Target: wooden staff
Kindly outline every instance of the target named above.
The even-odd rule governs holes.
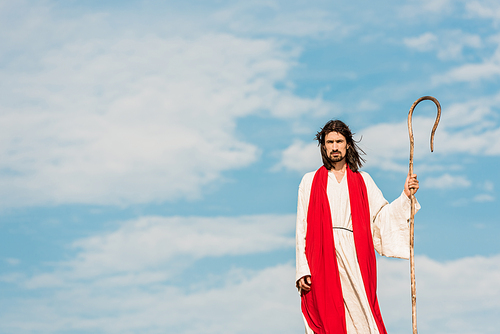
[[[414,226],[415,204],[414,188],[410,189],[411,208],[410,225],[410,256],[411,278],[412,315],[413,334],[417,334],[416,307],[416,288],[415,275],[414,252]],[[408,119],[408,126],[410,141],[409,176],[413,175],[413,164],[414,142],[412,126],[412,117],[413,111],[417,104],[425,100],[431,100],[437,105],[437,115],[431,134],[430,144],[431,152],[433,152],[433,145],[434,135],[440,119],[441,113],[441,107],[439,101],[435,98],[431,96],[424,96],[415,101],[409,110]]]

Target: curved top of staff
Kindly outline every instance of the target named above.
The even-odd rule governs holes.
[[[414,142],[412,126],[412,119],[413,111],[417,104],[425,100],[429,100],[434,102],[437,107],[437,116],[433,127],[431,133],[430,144],[431,152],[433,152],[433,148],[434,136],[436,130],[440,119],[441,113],[441,106],[438,100],[431,96],[423,96],[414,102],[409,111],[408,118],[408,127],[410,139],[410,163],[412,163],[413,157],[413,150]]]

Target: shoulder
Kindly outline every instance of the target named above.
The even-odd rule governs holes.
[[[301,196],[308,198],[309,198],[314,178],[315,175],[317,171],[313,171],[313,172],[306,173],[303,177],[299,186],[298,193],[299,191],[299,200]]]
[[[366,188],[369,193],[377,192],[381,192],[373,179],[367,172],[361,171],[360,172],[360,173],[362,176],[365,183]]]
[[[373,182],[373,180],[369,174],[370,173],[368,173],[364,171],[359,171],[359,172],[365,181],[366,182],[367,180]]]
[[[311,171],[313,172],[306,173],[302,178],[300,185],[301,187],[312,184],[312,182],[317,171]]]
[[[359,171],[359,172],[363,178],[364,181],[366,186],[368,187],[373,186],[375,186],[375,183],[371,176],[367,172],[363,171]]]

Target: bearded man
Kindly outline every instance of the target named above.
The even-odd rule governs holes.
[[[301,295],[301,306],[307,334],[333,333],[338,334],[387,334],[380,312],[376,293],[377,281],[374,248],[381,255],[409,259],[409,247],[410,189],[416,192],[419,186],[416,174],[407,176],[401,196],[389,204],[368,173],[358,171],[364,161],[358,151],[364,153],[357,145],[348,126],[340,120],[333,120],[328,122],[316,136],[319,143],[324,165],[314,172],[308,173],[303,177],[299,187],[297,217],[296,244],[296,285]]]

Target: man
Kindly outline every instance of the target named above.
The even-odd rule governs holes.
[[[299,187],[297,216],[296,265],[296,285],[301,295],[302,310],[307,334],[317,333],[356,334],[387,334],[380,312],[376,292],[376,268],[374,247],[380,255],[407,259],[409,255],[409,245],[410,189],[416,192],[419,187],[416,175],[407,176],[402,195],[390,204],[384,198],[381,192],[367,173],[358,171],[364,161],[360,156],[358,150],[364,153],[357,145],[348,126],[338,119],[328,122],[316,136],[320,146],[324,165],[315,172],[308,173],[303,178]]]

